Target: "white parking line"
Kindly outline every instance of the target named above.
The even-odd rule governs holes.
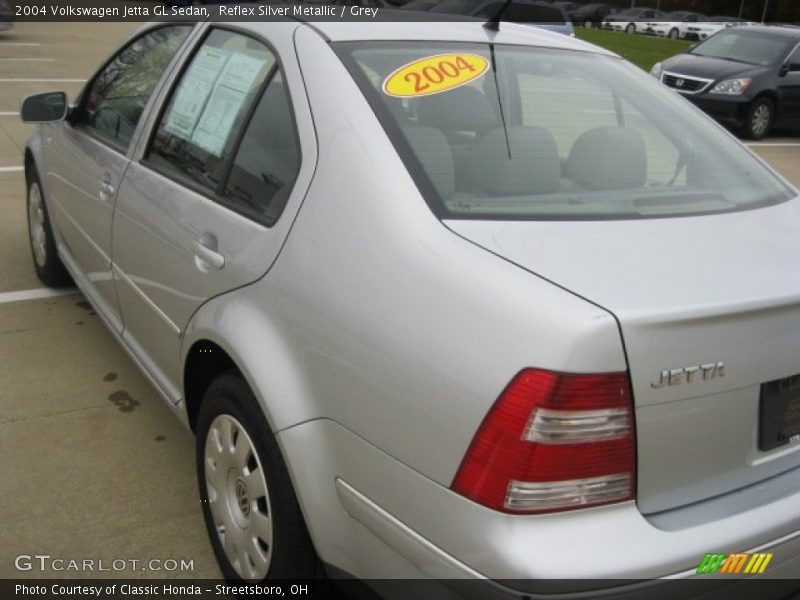
[[[75,294],[80,292],[75,288],[53,289],[45,288],[35,289],[0,293],[0,304],[23,301],[28,301],[61,296]]]
[[[745,144],[749,147],[800,147],[800,143],[793,143],[787,142],[785,143],[753,143]]]
[[[53,79],[18,78],[4,78],[0,79],[0,83],[81,83],[87,81],[84,79],[73,79],[69,78]]]
[[[1,57],[0,61],[18,61],[41,62],[53,62],[57,59],[53,58],[44,58],[22,57]]]
[[[9,46],[32,47],[38,47],[42,45],[39,43],[34,43],[14,42],[0,42],[0,47]]]
[[[5,117],[18,116],[20,112],[14,111],[0,111],[0,117]]]
[[[22,166],[0,166],[0,173],[7,172],[19,172],[24,171],[24,167]]]

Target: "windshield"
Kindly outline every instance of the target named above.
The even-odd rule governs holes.
[[[792,196],[792,191],[710,120],[649,76],[620,59],[592,53],[513,46],[460,43],[372,42],[334,44],[338,52],[369,100],[419,188],[434,211],[443,218],[522,219],[582,219],[637,218],[734,211],[784,201]]]
[[[727,30],[709,38],[704,42],[693,49],[690,53],[695,55],[725,59],[755,65],[768,66],[776,63],[786,56],[791,46],[788,40],[778,37],[756,34],[752,32],[737,30]]]

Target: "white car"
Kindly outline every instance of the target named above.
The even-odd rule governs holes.
[[[731,27],[735,27],[752,25],[754,23],[737,18],[722,16],[713,16],[708,18],[708,22],[702,22],[690,23],[686,29],[684,39],[695,41],[702,41],[721,31]]]
[[[688,31],[689,27],[697,23],[706,21],[706,17],[701,14],[683,11],[667,13],[663,20],[652,21],[645,24],[644,32],[650,34],[673,39],[685,39]]]
[[[621,32],[632,33],[643,32],[646,22],[665,16],[662,12],[654,9],[642,8],[631,8],[622,10],[615,14],[608,15],[602,22],[601,27],[603,29]]]

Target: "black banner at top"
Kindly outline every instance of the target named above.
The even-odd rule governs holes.
[[[391,22],[435,21],[460,20],[463,16],[408,9],[415,7],[431,8],[418,1],[405,8],[406,0],[295,0],[242,2],[173,0],[166,2],[150,0],[7,0],[7,10],[0,1],[0,21],[56,22],[65,21],[92,22],[115,21],[172,21],[176,20],[237,22],[242,21],[269,21],[291,19],[306,21]],[[780,0],[743,0],[736,9],[728,12],[732,18],[740,17],[769,23],[800,22],[800,2]],[[699,10],[702,2],[708,3],[707,12],[717,8],[713,0],[692,0],[691,10]],[[681,0],[671,0],[674,11],[681,7]],[[553,22],[543,17],[541,23]]]

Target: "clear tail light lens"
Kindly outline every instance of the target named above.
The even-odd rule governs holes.
[[[488,507],[505,512],[530,514],[568,510],[634,499],[635,481],[635,447],[632,404],[627,373],[593,374],[569,374],[528,368],[519,373],[506,388],[487,415],[477,432],[453,481],[451,489]]]

